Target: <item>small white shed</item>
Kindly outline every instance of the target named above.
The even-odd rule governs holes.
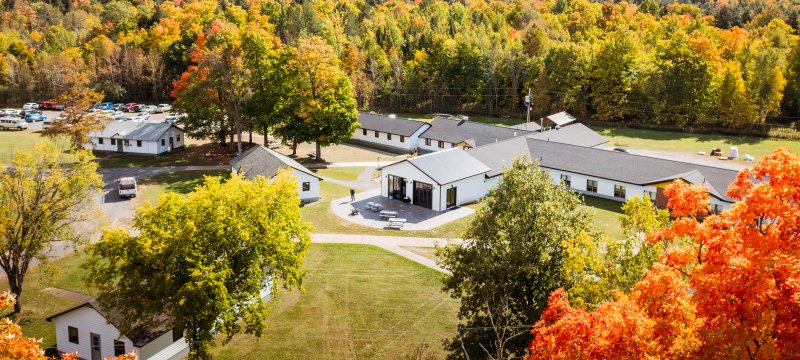
[[[246,179],[252,179],[258,176],[262,176],[268,179],[275,177],[280,169],[290,168],[297,182],[299,199],[306,203],[317,201],[320,197],[320,182],[322,179],[313,172],[294,160],[284,155],[263,146],[254,146],[235,158],[230,163],[232,172],[243,172]]]
[[[157,155],[185,147],[185,137],[183,129],[171,123],[156,123],[125,121],[110,121],[103,130],[90,132],[91,141],[83,147],[101,151]]]

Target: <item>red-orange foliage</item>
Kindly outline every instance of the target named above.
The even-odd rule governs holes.
[[[36,339],[24,337],[21,332],[21,327],[8,318],[3,318],[0,322],[0,359],[42,360],[46,359],[43,351],[40,347],[40,341]],[[0,311],[12,308],[15,302],[15,296],[9,292],[0,293]]]
[[[555,291],[541,320],[534,327],[529,359],[550,358],[785,358],[800,358],[800,155],[780,148],[750,169],[742,171],[728,190],[728,195],[738,200],[729,211],[706,217],[701,223],[693,216],[706,214],[708,196],[701,187],[677,181],[667,189],[673,214],[681,216],[669,228],[654,232],[648,241],[670,241],[672,246],[660,256],[660,260],[632,290],[630,295],[602,305],[592,312],[571,308],[563,290]]]

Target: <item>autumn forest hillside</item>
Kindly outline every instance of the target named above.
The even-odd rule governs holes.
[[[169,102],[173,84],[193,63],[191,53],[215,19],[244,30],[256,28],[273,36],[271,48],[294,47],[304,38],[316,36],[328,43],[351,84],[359,109],[392,112],[458,112],[513,116],[522,113],[522,98],[532,87],[534,115],[566,110],[587,119],[672,126],[745,127],[764,122],[789,124],[800,117],[800,48],[798,44],[798,6],[785,0],[664,2],[649,0],[637,3],[577,0],[513,1],[399,1],[173,0],[169,1],[129,0],[0,0],[0,101],[8,105],[53,99],[63,85],[65,68],[87,73],[94,88],[104,94],[107,101]]]

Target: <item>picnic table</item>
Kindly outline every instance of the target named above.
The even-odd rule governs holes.
[[[380,217],[383,218],[396,218],[397,216],[397,211],[382,210],[381,212],[380,210]]]
[[[403,218],[392,218],[388,219],[389,223],[386,227],[392,229],[401,230],[405,223],[406,223],[407,219]]]
[[[383,210],[383,206],[377,203],[373,202],[368,202],[366,206],[367,211],[368,210],[375,211],[381,211]]]

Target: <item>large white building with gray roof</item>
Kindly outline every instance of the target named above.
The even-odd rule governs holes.
[[[83,147],[100,151],[157,155],[185,147],[185,138],[184,131],[179,127],[167,122],[161,123],[137,122],[129,121],[110,121],[103,130],[95,131],[89,133],[91,140]]]

